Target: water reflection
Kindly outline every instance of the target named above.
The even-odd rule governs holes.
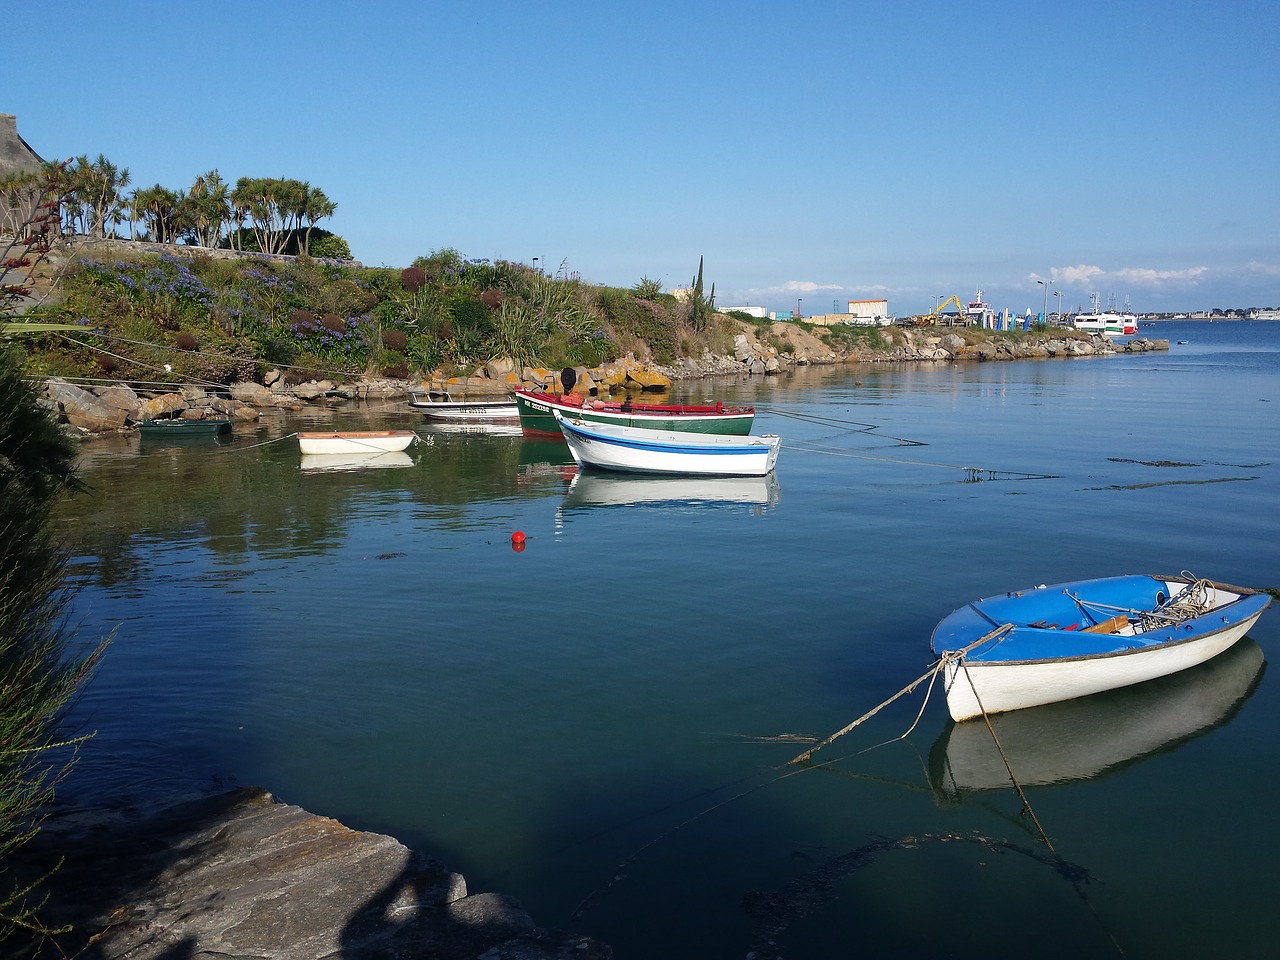
[[[768,505],[776,504],[781,493],[775,473],[760,477],[645,477],[582,472],[575,476],[564,498],[563,507],[570,509],[603,506],[668,503],[686,504],[701,503],[734,503]]]
[[[384,451],[379,453],[367,453],[302,454],[299,468],[305,473],[343,471],[369,469],[411,467],[415,463],[408,453],[401,451]]]
[[[1120,765],[1169,749],[1226,723],[1258,686],[1265,664],[1261,648],[1248,637],[1206,664],[1148,683],[1079,699],[997,715],[990,718],[1012,771],[1022,786],[1045,785],[1094,778]],[[931,750],[929,761],[930,779],[936,790],[949,797],[971,791],[1009,788],[1009,773],[985,723],[980,720],[948,725]]]

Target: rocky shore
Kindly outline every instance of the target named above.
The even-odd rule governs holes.
[[[244,789],[145,812],[136,809],[52,814],[34,841],[6,859],[6,876],[16,881],[37,878],[62,862],[36,892],[47,897],[34,914],[46,928],[70,928],[42,940],[14,934],[0,955],[45,958],[85,957],[97,960],[171,960],[198,957],[287,960],[423,958],[450,960],[603,960],[613,955],[609,946],[574,934],[540,928],[513,898],[494,893],[471,893],[463,876],[385,836],[352,830],[335,821],[281,802],[259,789]]]
[[[887,328],[877,348],[861,344],[839,353],[812,333],[794,324],[778,323],[763,329],[742,323],[729,354],[706,353],[700,358],[686,358],[666,367],[628,356],[593,368],[577,367],[575,390],[589,395],[627,391],[658,391],[669,389],[674,381],[725,375],[769,376],[799,365],[822,364],[931,362],[941,363],[1090,357],[1168,349],[1168,341],[1136,338],[1118,344],[1105,336],[1070,333],[1025,337],[939,331],[935,328]],[[144,420],[163,418],[202,419],[225,418],[240,422],[257,421],[265,411],[297,411],[356,400],[403,399],[409,391],[446,391],[456,399],[503,395],[517,386],[560,389],[559,372],[543,368],[519,367],[506,358],[484,364],[465,376],[435,375],[425,381],[383,379],[294,381],[279,370],[270,370],[260,382],[237,382],[224,387],[189,384],[173,389],[136,390],[124,384],[85,388],[56,378],[44,384],[44,402],[64,422],[86,435],[131,430]]]

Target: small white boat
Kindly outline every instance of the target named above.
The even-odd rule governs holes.
[[[346,431],[324,432],[301,432],[297,433],[301,454],[372,454],[405,450],[416,437],[416,432],[409,430],[392,430],[388,431]]]
[[[444,422],[466,422],[519,421],[519,413],[514,396],[502,399],[482,400],[456,400],[446,391],[430,391],[426,394],[410,391],[407,406],[431,419]]]
[[[930,647],[941,660],[948,710],[955,721],[1073,699],[1162,677],[1200,664],[1223,652],[1246,635],[1271,600],[1265,593],[1183,575],[1177,576],[1126,575],[1042,586],[977,600],[953,612],[936,625]]]
[[[568,418],[556,410],[555,417],[578,466],[633,473],[717,476],[764,476],[774,470],[781,441],[777,435],[747,436],[677,432],[582,421]]]
[[[1009,788],[1011,767],[1022,786],[1046,785],[1098,777],[1114,769],[1172,748],[1225,724],[1259,685],[1265,664],[1262,649],[1248,637],[1203,665],[1127,689],[1001,714],[990,718],[999,746],[983,723],[948,723],[932,748],[929,758],[930,781],[940,793],[951,796],[967,792]]]

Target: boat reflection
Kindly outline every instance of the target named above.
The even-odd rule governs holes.
[[[401,451],[385,452],[320,454],[305,454],[301,456],[301,469],[304,473],[333,472],[380,468],[407,467],[412,466],[414,462],[408,453]]]
[[[519,421],[428,421],[418,428],[418,433],[424,437],[434,433],[446,434],[484,434],[496,436],[519,437],[523,435]]]
[[[1226,723],[1256,688],[1266,665],[1262,651],[1255,642],[1246,638],[1209,662],[1164,678],[1091,696],[992,716],[990,720],[1014,775],[1022,786],[1045,785],[1098,777],[1111,769],[1171,748]],[[1010,788],[1009,774],[985,723],[980,720],[949,724],[930,751],[929,774],[932,786],[944,796],[956,797],[966,792]]]
[[[668,476],[654,477],[581,471],[573,478],[562,505],[569,508],[617,505],[672,503],[735,503],[769,505],[776,504],[780,496],[780,487],[774,473],[758,477],[696,477]]]

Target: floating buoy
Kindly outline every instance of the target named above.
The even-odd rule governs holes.
[[[517,530],[511,534],[511,540],[513,544],[523,544],[525,541],[525,534],[521,531]]]

